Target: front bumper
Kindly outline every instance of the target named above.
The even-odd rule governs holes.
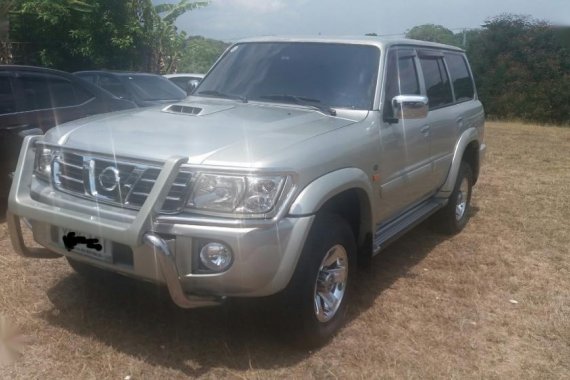
[[[182,219],[175,223],[165,221],[159,215],[160,208],[184,158],[178,157],[170,158],[164,165],[149,196],[139,211],[124,210],[98,204],[56,191],[47,186],[41,186],[33,180],[34,144],[38,137],[28,137],[24,142],[9,199],[8,227],[15,251],[26,257],[52,257],[62,255],[106,269],[142,279],[166,284],[174,302],[181,307],[195,307],[213,305],[225,296],[248,297],[270,295],[282,290],[288,283],[293,273],[307,234],[313,221],[313,216],[298,218],[287,218],[251,226],[246,224],[235,226],[189,224]],[[128,249],[133,258],[128,262],[104,262],[64,248],[59,232],[62,228],[96,236]],[[234,261],[230,268],[222,273],[202,273],[195,268],[196,241],[220,241],[230,246],[234,255]],[[31,221],[35,241],[46,248],[30,249],[24,244],[20,223],[21,216]]]

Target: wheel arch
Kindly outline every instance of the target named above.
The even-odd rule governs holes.
[[[459,171],[460,166],[463,161],[467,162],[470,165],[473,172],[474,180],[474,184],[476,183],[479,173],[480,162],[479,157],[480,148],[479,133],[476,128],[470,128],[463,132],[455,146],[453,157],[449,172],[446,180],[439,192],[437,196],[447,198],[453,190]]]
[[[337,214],[346,220],[352,229],[360,256],[362,254],[371,253],[371,247],[374,216],[372,206],[372,198],[373,190],[367,175],[362,170],[355,168],[345,168],[327,174],[313,181],[301,191],[291,206],[289,212],[290,216],[299,216],[315,214],[324,212]]]

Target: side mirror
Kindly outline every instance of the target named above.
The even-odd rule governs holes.
[[[189,81],[187,85],[187,91],[186,89],[187,95],[191,95],[195,90],[198,86],[200,82],[201,81],[197,79],[193,79]]]
[[[404,119],[419,119],[427,117],[428,111],[428,99],[426,96],[414,95],[398,95],[393,98],[391,103],[394,117],[399,120]]]

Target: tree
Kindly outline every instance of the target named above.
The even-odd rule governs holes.
[[[461,45],[462,41],[458,35],[456,35],[450,30],[440,25],[428,24],[423,24],[425,25],[416,26],[409,30],[406,34],[406,38],[428,41],[452,45],[459,46]]]
[[[564,39],[564,33],[545,22],[525,16],[505,14],[487,20],[477,37],[471,40],[467,50],[477,82],[479,94],[488,115],[494,117],[551,123],[566,124],[570,123],[570,50]]]
[[[11,31],[12,38],[25,43],[26,52],[19,57],[20,62],[58,68],[70,71],[89,68],[103,68],[157,72],[167,70],[175,64],[185,37],[184,33],[179,33],[174,25],[176,18],[188,11],[207,5],[205,1],[193,2],[183,0],[175,4],[160,4],[154,7],[151,0],[95,0],[88,2],[77,0],[17,0],[13,12],[14,16]]]
[[[225,50],[230,45],[224,42],[206,38],[199,36],[195,36],[187,39],[185,43],[178,67],[178,72],[205,73]]]
[[[494,118],[515,119],[547,123],[570,124],[570,30],[566,28],[556,28],[543,21],[533,19],[527,16],[504,14],[486,20],[481,29],[465,31],[456,34],[442,26],[430,24],[417,26],[409,30],[406,37],[454,45],[466,49],[477,85],[479,97],[484,104],[487,115]]]
[[[9,39],[8,40],[9,23],[8,16],[13,6],[13,0],[3,0],[0,4],[0,64],[5,64],[10,62],[12,58]]]

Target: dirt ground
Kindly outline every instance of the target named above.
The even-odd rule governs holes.
[[[92,283],[75,274],[63,259],[47,260],[22,259],[12,251],[4,223],[0,224],[0,311],[5,321],[17,326],[22,336],[29,339],[16,363],[0,366],[0,378],[57,378],[166,379],[192,377],[215,378],[387,378],[403,379],[458,378],[524,379],[529,378],[570,379],[570,129],[489,122],[487,128],[488,155],[474,193],[471,221],[462,233],[450,238],[433,232],[427,220],[373,260],[370,268],[359,272],[356,297],[347,326],[328,345],[317,351],[302,351],[283,344],[268,327],[258,302],[240,302],[217,308],[187,311],[173,307],[165,293],[153,286],[126,279]]]

